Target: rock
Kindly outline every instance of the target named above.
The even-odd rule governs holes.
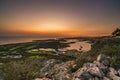
[[[120,75],[120,68],[118,71],[119,77]]]
[[[111,73],[115,74],[113,75],[118,75],[119,74],[118,71],[117,72],[114,68],[110,67],[109,69]]]
[[[120,80],[120,77],[117,76],[112,72],[107,73],[109,74],[108,77],[113,80]]]
[[[83,79],[83,80],[86,79],[94,78],[85,70],[87,69],[82,68],[78,70],[74,75],[75,79],[72,80],[76,80],[76,78]]]
[[[110,58],[108,56],[101,54],[100,54],[97,59],[97,61],[95,61],[92,63],[85,63],[83,66],[83,67],[76,71],[76,74],[75,72],[73,80],[120,80],[120,76],[119,78],[120,74],[119,71],[118,71],[108,65],[110,65]]]
[[[101,54],[97,57],[97,61],[101,62],[108,59],[110,57],[105,56],[107,55]]]
[[[85,63],[83,66],[83,67],[88,69],[94,67],[98,66],[97,65],[93,63]]]
[[[98,78],[103,78],[104,74],[98,67],[94,67],[87,70],[92,76],[100,77]]]
[[[110,66],[110,60],[107,59],[107,60],[102,61],[102,64],[106,66]]]
[[[95,77],[94,80],[99,80],[99,78],[97,77]]]
[[[54,69],[53,69],[56,64],[60,63],[60,61],[59,60],[51,59],[47,61],[43,64],[43,66],[40,70],[40,75],[41,73],[42,77],[51,78],[53,78],[54,71]],[[52,69],[53,71],[51,71]]]
[[[99,67],[103,66],[99,61],[95,61],[92,63],[97,64],[95,65]]]
[[[44,72],[45,72],[50,69],[53,68],[54,65],[58,63],[59,63],[59,61],[54,59],[52,59],[48,60],[47,62],[45,62],[43,66],[45,66],[39,71]]]
[[[97,65],[98,64],[92,63],[85,63],[83,66],[83,71],[86,71],[93,76],[96,76],[102,78],[104,74],[103,73]]]
[[[53,59],[51,59],[45,62],[42,69],[39,71],[44,74],[44,77],[42,78],[37,79],[40,80],[67,80],[65,79],[70,80],[120,80],[120,70],[118,71],[111,67],[110,66],[110,58],[108,56],[101,54],[100,54],[97,59],[97,60],[92,63],[84,63],[84,64],[81,68],[77,69],[76,69],[77,65],[74,64],[74,61],[71,61],[61,62],[57,60]],[[68,69],[71,69],[71,66],[73,70],[75,68],[76,70],[72,72],[70,74]]]
[[[68,72],[68,70],[69,66],[74,64],[74,61],[60,62],[56,60],[52,59],[51,59],[46,62],[45,63],[43,67],[40,71],[42,72],[40,73],[43,73],[45,77],[52,79],[54,79],[57,80],[55,79],[59,80],[70,79],[71,77],[71,76]]]
[[[108,73],[110,71],[108,67],[109,66],[106,66],[103,64],[97,61],[92,62],[95,64],[96,64],[97,67],[101,69],[100,70],[104,73]]]
[[[111,80],[109,78],[105,77],[104,76],[103,80]]]
[[[66,79],[70,79],[72,77],[69,73],[68,75],[68,70],[69,66],[74,64],[74,62],[72,61],[69,61],[65,62],[58,64],[57,63],[54,67],[55,74],[56,73],[54,77],[55,77],[59,80],[64,80],[66,77]]]

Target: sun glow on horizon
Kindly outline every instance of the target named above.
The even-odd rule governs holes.
[[[2,3],[2,5],[0,5],[0,11],[2,12],[0,15],[0,36],[9,35],[26,35],[57,35],[55,36],[59,35],[64,36],[62,35],[71,36],[91,36],[98,35],[96,36],[104,35],[108,35],[117,27],[119,27],[120,23],[119,24],[120,18],[120,14],[119,16],[120,11],[118,10],[120,7],[119,1],[112,0],[109,2],[110,1],[100,1],[100,2],[93,0],[93,2],[88,0],[89,1],[75,0],[66,1],[64,0],[57,0],[59,1],[53,0],[38,0],[36,1],[32,0],[28,1],[24,0],[25,1],[18,0],[20,1],[12,0],[13,1],[5,0],[7,1],[1,0],[0,3]],[[109,15],[107,14],[110,13]]]
[[[61,31],[66,31],[68,28],[64,25],[62,23],[54,22],[45,22],[41,24],[40,23],[39,30],[43,32],[43,31],[47,32],[51,32],[54,31],[52,32],[56,31],[54,32]]]

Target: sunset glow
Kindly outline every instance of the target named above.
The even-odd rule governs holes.
[[[46,35],[65,36],[93,36],[110,35],[113,30],[120,25],[119,20],[120,22],[120,15],[119,17],[120,11],[119,12],[120,7],[119,2],[118,0],[106,0],[102,1],[90,0],[92,1],[86,0],[87,1],[81,0],[69,0],[71,1],[65,0],[39,0],[41,1],[34,0],[26,1],[6,0],[7,1],[1,0],[0,3],[0,13],[1,11],[0,18],[0,36],[11,36],[30,35]]]
[[[44,22],[46,23],[42,23],[39,27],[41,28],[38,30],[43,31],[48,31],[46,32],[53,31],[62,31],[66,30],[66,27],[63,25],[59,23],[55,22]]]

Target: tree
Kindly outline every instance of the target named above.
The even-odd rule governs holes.
[[[118,27],[113,33],[112,31],[112,35],[115,36],[120,36],[120,29]]]

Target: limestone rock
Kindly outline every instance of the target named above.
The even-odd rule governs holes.
[[[107,55],[101,54],[97,57],[97,61],[101,62],[108,59],[110,57],[105,56]]]
[[[120,76],[119,71],[118,71],[108,65],[110,65],[109,59],[110,59],[108,56],[101,54],[97,57],[97,60],[92,63],[85,63],[82,68],[79,69],[74,75],[74,76],[73,80],[120,80]]]
[[[108,69],[110,69],[110,73],[111,71],[114,75],[118,75],[119,74],[118,71],[111,67]]]
[[[110,58],[108,56],[101,54],[97,57],[97,60],[92,63],[84,63],[84,65],[76,71],[71,73],[68,73],[69,66],[73,66],[71,67],[75,68],[77,67],[75,63],[74,65],[74,61],[72,61],[60,62],[54,59],[51,59],[46,62],[45,61],[43,68],[39,71],[44,74],[44,78],[34,79],[37,80],[67,80],[65,79],[70,80],[120,80],[120,69],[118,72],[115,68],[111,67],[110,66]]]
[[[115,75],[113,72],[109,72],[109,78],[113,80],[120,80],[120,77]]]
[[[103,78],[104,74],[98,67],[94,67],[87,70],[92,76],[94,76],[98,77]]]

